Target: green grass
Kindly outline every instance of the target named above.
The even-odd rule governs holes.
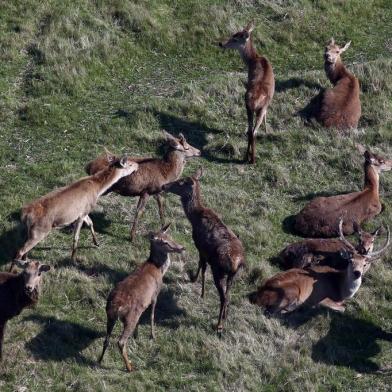
[[[195,146],[203,149],[203,157],[188,162],[184,174],[191,174],[201,164],[205,173],[202,183],[203,198],[241,238],[246,250],[248,268],[234,286],[229,317],[223,339],[219,340],[214,331],[219,307],[217,293],[208,273],[206,300],[199,300],[200,284],[189,284],[186,271],[197,266],[198,256],[191,239],[191,230],[178,199],[172,195],[166,197],[167,219],[173,222],[171,236],[188,249],[185,256],[175,257],[157,304],[157,341],[149,341],[148,316],[141,324],[138,339],[129,343],[130,357],[138,370],[127,375],[114,341],[121,330],[118,324],[102,367],[95,365],[102,346],[106,320],[104,308],[109,290],[148,256],[148,242],[144,234],[159,227],[158,212],[154,201],[149,202],[133,246],[127,240],[137,200],[111,195],[102,198],[93,216],[101,245],[99,249],[91,248],[88,230],[82,231],[77,263],[70,262],[71,233],[57,230],[31,252],[31,256],[51,264],[55,269],[47,275],[38,307],[25,311],[9,323],[4,346],[5,359],[0,368],[0,391],[121,391],[125,390],[264,391],[387,391],[390,387],[391,373],[377,371],[392,367],[392,279],[390,254],[373,267],[344,315],[322,310],[306,310],[282,319],[268,319],[245,298],[265,278],[279,270],[272,260],[283,247],[297,238],[284,229],[283,221],[319,192],[337,193],[358,190],[363,185],[362,158],[354,146],[359,142],[392,157],[392,70],[390,29],[392,18],[391,1],[298,1],[240,0],[228,2],[207,0],[171,1],[29,1],[3,2],[0,8],[0,141],[1,189],[0,222],[0,262],[5,270],[23,234],[18,227],[18,215],[22,204],[84,175],[84,165],[106,148],[138,155],[160,155],[161,128],[175,134],[182,131]],[[323,46],[332,35],[338,42],[353,41],[343,60],[361,80],[363,114],[358,131],[344,135],[315,126],[307,128],[297,114],[321,88],[328,86],[322,63]],[[256,22],[254,38],[257,49],[272,61],[278,87],[268,115],[269,134],[259,133],[256,166],[238,164],[245,151],[244,67],[237,53],[220,51],[215,44],[252,19]],[[381,176],[381,193],[385,209],[367,228],[392,222],[391,173]]]

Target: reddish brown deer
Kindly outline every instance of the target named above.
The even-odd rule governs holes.
[[[324,127],[332,127],[340,129],[344,129],[357,128],[361,114],[360,91],[360,87],[358,79],[351,73],[346,68],[342,62],[340,55],[347,50],[350,45],[351,41],[341,48],[335,44],[333,37],[325,48],[324,61],[324,66],[327,77],[335,87],[326,90],[323,94],[319,113],[317,113],[317,119]]]
[[[163,201],[161,196],[162,186],[179,178],[184,168],[187,158],[193,157],[201,155],[200,150],[188,144],[185,138],[181,133],[177,138],[164,131],[168,148],[167,152],[162,159],[154,158],[132,158],[139,163],[139,168],[137,172],[129,176],[122,179],[109,190],[117,193],[121,195],[130,197],[139,196],[136,212],[130,236],[132,242],[135,236],[138,221],[142,214],[149,198],[152,194],[156,199],[158,204],[161,223],[164,224],[164,220]],[[87,173],[92,174],[106,166],[116,157],[112,154],[107,152],[104,156],[99,157],[86,166]]]
[[[314,265],[327,265],[334,268],[341,268],[345,263],[340,254],[342,250],[352,250],[353,245],[349,242],[349,246],[340,239],[336,238],[313,238],[303,240],[289,245],[280,253],[279,258],[282,265],[285,269],[294,268],[305,268]],[[373,251],[374,242],[382,227],[377,228],[374,232],[370,233],[363,230],[354,222],[354,231],[358,234],[359,240],[357,244],[354,248],[359,254],[364,255],[368,254]]]
[[[201,297],[204,298],[205,278],[205,274],[208,262],[211,268],[214,282],[220,297],[220,309],[217,327],[217,331],[220,336],[223,330],[223,321],[227,316],[227,311],[229,300],[229,291],[233,281],[240,268],[244,266],[245,262],[244,250],[241,242],[233,232],[225,225],[214,211],[203,206],[201,196],[199,181],[202,175],[202,171],[200,168],[193,176],[181,179],[166,185],[163,187],[164,191],[180,195],[185,213],[192,226],[192,234],[195,245],[199,253],[199,266],[196,275],[190,278],[195,283],[201,270],[202,274],[202,286]]]
[[[265,131],[267,131],[266,117],[268,107],[273,97],[275,88],[275,80],[272,66],[266,57],[258,55],[252,41],[251,33],[255,26],[251,23],[241,31],[234,34],[225,42],[219,44],[219,46],[225,49],[235,49],[239,51],[241,57],[248,69],[248,79],[246,87],[245,100],[248,122],[248,145],[245,160],[251,163],[255,163],[256,145],[256,135],[259,128],[263,121],[265,122]],[[254,116],[256,117],[255,123]]]
[[[306,237],[334,237],[338,236],[338,223],[341,216],[344,220],[343,230],[345,235],[354,233],[354,222],[360,225],[364,222],[370,220],[381,212],[381,204],[379,198],[379,176],[381,172],[391,170],[392,166],[392,161],[365,150],[364,155],[365,160],[364,167],[365,178],[363,191],[327,197],[318,197],[309,202],[299,213],[295,218],[294,227],[297,232]]]
[[[41,274],[50,270],[50,266],[44,264],[40,264],[38,261],[27,261],[17,260],[18,265],[23,268],[23,272],[16,274],[5,272],[0,272],[0,361],[2,358],[2,349],[5,329],[7,321],[20,314],[25,307],[33,306],[37,303],[39,295],[39,291],[41,283]]]
[[[363,274],[369,269],[371,262],[382,255],[390,244],[390,235],[388,229],[388,238],[387,242],[383,248],[376,252],[371,252],[367,255],[360,255],[347,240],[346,244],[351,250],[344,249],[341,253],[341,256],[348,261],[345,269],[340,270],[332,268],[328,266],[314,266],[304,269],[294,268],[277,274],[268,280],[255,292],[249,295],[250,302],[256,304],[265,308],[266,314],[285,313],[290,312],[303,305],[314,306],[319,305],[343,312],[345,309],[344,303],[346,299],[352,298],[361,286]]]
[[[100,364],[109,344],[109,339],[118,318],[123,324],[123,332],[118,342],[118,346],[125,363],[127,369],[130,373],[133,369],[132,365],[128,358],[127,349],[127,342],[130,335],[135,333],[140,318],[143,312],[151,305],[151,338],[155,339],[154,326],[154,315],[157,298],[161,289],[163,277],[171,263],[169,253],[181,253],[185,250],[184,247],[173,241],[166,232],[169,226],[168,224],[158,232],[150,234],[150,257],[138,269],[122,281],[118,283],[108,296],[106,308],[107,318],[107,334],[104,343],[102,353],[98,361]]]
[[[72,252],[71,258],[74,259],[80,232],[83,222],[89,226],[91,231],[94,242],[97,246],[97,242],[92,221],[88,215],[95,205],[100,195],[104,193],[121,178],[130,174],[138,169],[138,164],[126,157],[115,160],[107,167],[93,175],[81,179],[74,183],[51,192],[30,203],[22,208],[21,220],[27,227],[27,233],[28,239],[21,249],[17,253],[16,259],[20,259],[26,255],[35,245],[46,237],[53,228],[63,227],[75,222]]]

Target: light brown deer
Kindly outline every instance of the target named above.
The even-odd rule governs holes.
[[[106,308],[107,318],[107,334],[103,346],[103,350],[98,362],[101,363],[106,350],[109,344],[109,340],[115,324],[118,319],[123,323],[123,331],[118,343],[118,347],[123,358],[127,369],[130,373],[134,368],[128,358],[127,349],[127,343],[129,336],[135,333],[140,318],[144,311],[151,305],[151,338],[155,339],[154,324],[154,316],[156,303],[162,284],[162,280],[171,263],[169,253],[181,253],[185,250],[184,247],[173,241],[166,232],[169,226],[168,224],[158,232],[150,234],[150,257],[138,269],[122,281],[118,283],[108,296]]]
[[[255,26],[250,22],[247,27],[231,36],[226,42],[219,43],[219,46],[225,49],[235,49],[239,51],[241,57],[248,69],[248,79],[246,87],[245,100],[248,122],[248,145],[245,160],[251,163],[255,163],[256,145],[256,134],[264,119],[265,127],[265,131],[267,131],[266,115],[268,107],[273,97],[275,88],[275,80],[272,66],[266,57],[258,55],[252,41],[251,34]]]
[[[25,307],[33,306],[37,303],[39,295],[39,291],[41,283],[41,274],[50,270],[51,266],[42,264],[37,261],[32,261],[16,260],[19,267],[23,268],[23,272],[16,274],[5,272],[0,272],[0,361],[2,358],[2,349],[5,329],[7,321],[20,314]]]
[[[347,262],[347,267],[342,270],[332,268],[328,266],[314,266],[304,269],[294,268],[277,274],[268,280],[255,292],[249,295],[250,302],[256,304],[265,308],[266,314],[286,313],[294,310],[303,305],[314,306],[319,305],[330,308],[337,311],[343,312],[345,309],[344,303],[347,299],[352,298],[361,286],[363,274],[369,269],[371,262],[382,255],[390,244],[390,234],[388,229],[388,240],[383,248],[375,252],[371,252],[366,255],[360,255],[355,249],[344,237],[342,230],[342,224],[340,224],[341,238],[350,250],[345,249],[341,251],[341,255]]]
[[[379,176],[381,172],[392,170],[392,160],[384,158],[369,151],[365,151],[364,156],[365,160],[364,167],[365,178],[364,183],[364,188],[362,191],[327,197],[318,197],[309,202],[295,217],[294,228],[300,234],[306,237],[334,237],[338,236],[338,223],[341,216],[344,220],[344,224],[343,228],[344,234],[352,234],[354,230],[354,222],[360,225],[364,222],[369,220],[380,213],[382,208],[379,198]]]
[[[319,113],[317,113],[317,119],[324,127],[332,127],[340,129],[344,129],[357,128],[361,114],[360,91],[360,87],[358,79],[351,73],[346,68],[342,62],[340,57],[343,52],[347,50],[350,45],[351,41],[342,48],[335,44],[333,37],[329,42],[325,49],[324,60],[324,66],[327,77],[335,87],[326,90],[323,94]]]
[[[241,242],[231,229],[227,227],[213,210],[203,206],[201,196],[199,181],[202,175],[202,171],[200,168],[193,176],[181,179],[166,185],[163,187],[164,191],[180,195],[185,213],[192,226],[192,236],[196,247],[199,253],[199,267],[196,275],[190,278],[195,283],[201,270],[202,274],[202,286],[201,297],[204,298],[205,274],[208,263],[210,265],[215,285],[218,291],[220,298],[220,309],[217,327],[217,331],[220,337],[223,330],[223,322],[227,317],[227,312],[229,300],[229,293],[233,280],[237,274],[241,267],[245,266],[245,256],[243,247]]]
[[[74,237],[71,258],[74,259],[80,232],[83,222],[87,224],[90,228],[94,244],[98,246],[92,222],[88,215],[95,206],[99,196],[104,193],[121,178],[135,172],[138,168],[138,164],[125,156],[120,159],[113,160],[111,164],[95,174],[81,179],[67,186],[58,189],[28,204],[22,208],[21,220],[27,226],[27,241],[17,253],[16,258],[19,259],[23,258],[35,245],[46,237],[52,229],[66,226],[75,222],[74,229]]]
[[[279,258],[282,265],[285,269],[294,268],[305,268],[314,265],[327,265],[334,268],[340,268],[345,265],[345,261],[340,254],[342,250],[352,250],[353,244],[348,245],[337,238],[313,238],[303,240],[289,245],[280,253]],[[370,233],[363,230],[354,222],[354,229],[358,236],[358,242],[354,249],[361,255],[365,255],[373,251],[374,242],[382,227],[377,228],[374,232]]]
[[[182,134],[177,138],[164,131],[163,131],[168,149],[163,158],[132,158],[138,163],[139,167],[137,172],[122,179],[109,190],[117,193],[121,195],[130,197],[139,196],[136,212],[130,236],[132,242],[135,237],[137,224],[144,210],[149,197],[152,195],[156,198],[158,204],[161,224],[164,224],[163,200],[161,194],[162,186],[179,178],[183,171],[187,159],[193,157],[201,155],[200,150],[190,145]],[[86,165],[86,173],[93,174],[110,164],[113,159],[117,159],[117,157],[107,151],[105,155],[98,158]]]

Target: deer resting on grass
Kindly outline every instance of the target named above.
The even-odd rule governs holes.
[[[162,159],[156,158],[132,158],[138,163],[139,167],[137,172],[122,179],[109,190],[117,193],[121,195],[130,197],[139,196],[135,218],[131,229],[130,240],[134,240],[138,221],[142,214],[149,198],[152,195],[156,198],[158,205],[161,223],[164,224],[163,200],[161,194],[163,185],[176,180],[180,177],[184,168],[187,158],[193,157],[201,155],[200,150],[188,144],[185,138],[181,133],[178,138],[164,131],[168,148],[167,152]],[[86,165],[86,173],[93,174],[110,164],[110,162],[117,157],[107,151],[105,155],[98,158]]]
[[[364,187],[362,191],[327,197],[318,197],[309,202],[295,217],[294,228],[300,234],[306,237],[335,237],[339,234],[337,228],[340,217],[344,218],[343,232],[347,235],[354,233],[354,222],[360,225],[364,222],[368,221],[380,213],[382,208],[379,198],[379,176],[381,172],[392,170],[392,160],[387,159],[366,150],[364,153],[365,162],[364,167],[365,178],[364,183]]]
[[[150,234],[150,256],[137,270],[116,285],[109,295],[106,306],[107,320],[107,334],[104,343],[102,353],[98,361],[100,364],[109,344],[109,340],[115,324],[118,318],[123,324],[123,331],[118,343],[118,347],[123,358],[127,369],[130,373],[133,369],[132,365],[128,358],[127,349],[127,340],[131,334],[135,334],[139,320],[143,312],[151,305],[151,338],[155,338],[154,327],[154,315],[157,298],[161,289],[163,277],[171,263],[169,253],[181,253],[185,250],[184,247],[173,241],[166,232],[169,226],[168,224],[158,232]]]
[[[166,185],[163,188],[165,192],[173,193],[181,197],[182,204],[186,215],[192,226],[192,236],[196,247],[199,253],[199,266],[196,275],[191,277],[192,282],[196,281],[200,272],[202,273],[202,286],[201,297],[204,298],[205,274],[208,263],[210,265],[215,285],[218,291],[220,299],[220,309],[217,327],[217,331],[220,336],[223,330],[223,320],[226,320],[229,300],[229,291],[233,281],[240,268],[244,266],[245,262],[244,250],[241,242],[231,229],[227,227],[213,210],[203,206],[201,196],[199,181],[202,175],[202,171],[200,168],[193,176],[181,179]]]
[[[275,88],[275,82],[273,69],[269,61],[265,57],[258,55],[252,41],[251,34],[255,26],[251,23],[247,27],[231,36],[226,42],[219,43],[219,46],[225,49],[234,49],[238,50],[241,57],[248,69],[248,80],[246,85],[245,102],[247,112],[248,124],[247,137],[248,135],[248,145],[245,160],[250,163],[255,163],[256,147],[256,134],[264,119],[265,127],[265,131],[267,131],[266,117],[268,107],[273,97]]]
[[[75,222],[73,244],[71,258],[74,259],[80,232],[83,222],[87,224],[90,228],[94,244],[98,245],[92,222],[88,215],[95,206],[100,195],[104,193],[121,178],[135,172],[138,168],[138,164],[132,160],[126,157],[113,160],[110,165],[93,175],[81,179],[67,186],[58,189],[26,205],[22,209],[21,219],[27,228],[27,240],[20,250],[17,252],[16,259],[22,259],[35,245],[46,237],[52,229],[66,226]]]

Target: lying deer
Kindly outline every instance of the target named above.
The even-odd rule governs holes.
[[[324,67],[327,76],[334,87],[326,90],[323,94],[319,113],[317,113],[317,119],[324,127],[333,127],[341,129],[357,128],[358,122],[361,115],[360,90],[359,80],[351,73],[346,68],[342,62],[340,56],[343,52],[347,50],[350,45],[351,41],[341,48],[335,44],[333,37],[325,48],[324,61],[325,59]]]
[[[135,235],[138,221],[143,212],[149,197],[152,195],[156,198],[158,205],[161,223],[164,224],[163,200],[160,194],[162,190],[163,185],[175,180],[180,177],[184,168],[187,158],[201,155],[200,151],[188,144],[185,138],[181,133],[177,138],[164,131],[168,148],[167,152],[162,159],[154,158],[132,158],[138,163],[139,167],[138,171],[132,175],[122,179],[109,190],[124,196],[139,196],[135,218],[131,230],[130,238],[133,242]],[[98,158],[86,165],[86,173],[93,174],[110,164],[117,157],[107,151],[105,155]]]
[[[266,281],[258,291],[249,295],[250,302],[256,304],[265,308],[267,314],[282,313],[290,312],[296,309],[302,305],[307,305],[312,306],[319,305],[343,312],[345,309],[344,303],[346,299],[352,298],[361,286],[363,274],[369,269],[371,262],[382,255],[388,247],[390,242],[390,234],[388,229],[388,239],[383,248],[375,252],[371,252],[365,256],[358,253],[352,244],[345,240],[342,229],[342,225],[340,223],[341,239],[349,250],[345,249],[341,251],[341,257],[347,261],[347,267],[341,270],[332,268],[328,266],[314,266],[304,269],[294,268],[277,274]]]
[[[39,291],[41,283],[41,274],[50,270],[50,266],[42,264],[37,261],[31,261],[17,260],[17,265],[23,268],[23,272],[16,274],[5,272],[0,272],[0,361],[2,358],[2,349],[5,329],[7,321],[20,314],[25,307],[33,306],[37,303],[39,295]]]
[[[345,235],[354,233],[354,222],[360,225],[364,222],[368,221],[381,212],[381,204],[379,198],[379,176],[381,172],[391,170],[392,166],[392,161],[384,158],[369,151],[364,151],[365,160],[364,167],[365,178],[363,191],[327,197],[318,197],[309,202],[299,213],[295,218],[294,227],[297,232],[306,237],[336,237],[338,234],[337,226],[341,216],[344,220],[343,230]]]
[[[100,195],[104,193],[121,178],[135,172],[138,168],[138,164],[126,157],[113,160],[110,165],[93,175],[81,179],[67,186],[58,189],[30,203],[22,208],[21,220],[27,227],[27,241],[17,253],[16,258],[21,259],[39,242],[45,238],[53,228],[63,227],[71,224],[75,221],[72,253],[71,258],[74,259],[80,232],[83,222],[87,224],[90,228],[94,244],[97,245],[97,242],[92,221],[88,215],[95,206]]]
[[[266,117],[268,107],[274,95],[275,83],[274,75],[272,67],[267,58],[258,55],[252,41],[251,34],[255,26],[251,23],[241,31],[234,34],[225,43],[219,43],[219,46],[225,49],[235,49],[239,51],[241,57],[248,69],[248,79],[246,87],[245,100],[248,122],[248,145],[245,160],[251,163],[255,163],[256,145],[256,135],[259,128],[263,121],[265,122],[265,129],[267,132]],[[254,116],[256,117],[255,123]]]
[[[351,250],[352,244],[348,245],[340,239],[336,238],[313,238],[303,240],[289,245],[280,253],[279,258],[283,267],[287,269],[290,268],[305,268],[316,264],[321,265],[327,265],[334,268],[339,268],[344,264],[344,260],[339,253],[344,250]],[[370,233],[363,230],[354,222],[354,229],[360,239],[354,249],[361,255],[366,255],[373,251],[374,242],[382,227],[377,228],[374,232]]]
[[[202,286],[201,297],[204,298],[205,276],[207,262],[211,267],[214,282],[220,297],[220,309],[217,327],[217,331],[220,336],[223,330],[223,321],[227,316],[227,311],[229,300],[229,291],[233,281],[240,268],[244,266],[245,262],[244,250],[241,242],[233,232],[225,225],[214,211],[203,206],[201,198],[200,186],[199,181],[202,175],[202,171],[200,168],[193,176],[181,179],[164,186],[163,190],[180,196],[185,213],[192,226],[192,234],[195,245],[199,252],[199,266],[196,275],[191,277],[192,282],[196,281],[201,270],[202,273]]]
[[[143,312],[151,305],[151,338],[155,339],[154,326],[154,316],[156,303],[162,284],[162,280],[171,263],[169,253],[183,253],[184,247],[173,241],[166,232],[169,226],[168,224],[158,232],[150,234],[150,257],[138,269],[122,281],[118,283],[108,296],[106,308],[107,318],[107,334],[104,343],[102,353],[98,361],[100,364],[109,344],[109,340],[118,317],[123,324],[123,332],[118,342],[118,346],[125,363],[127,370],[130,372],[134,369],[128,358],[127,349],[127,341],[130,335],[135,333],[140,318]]]

